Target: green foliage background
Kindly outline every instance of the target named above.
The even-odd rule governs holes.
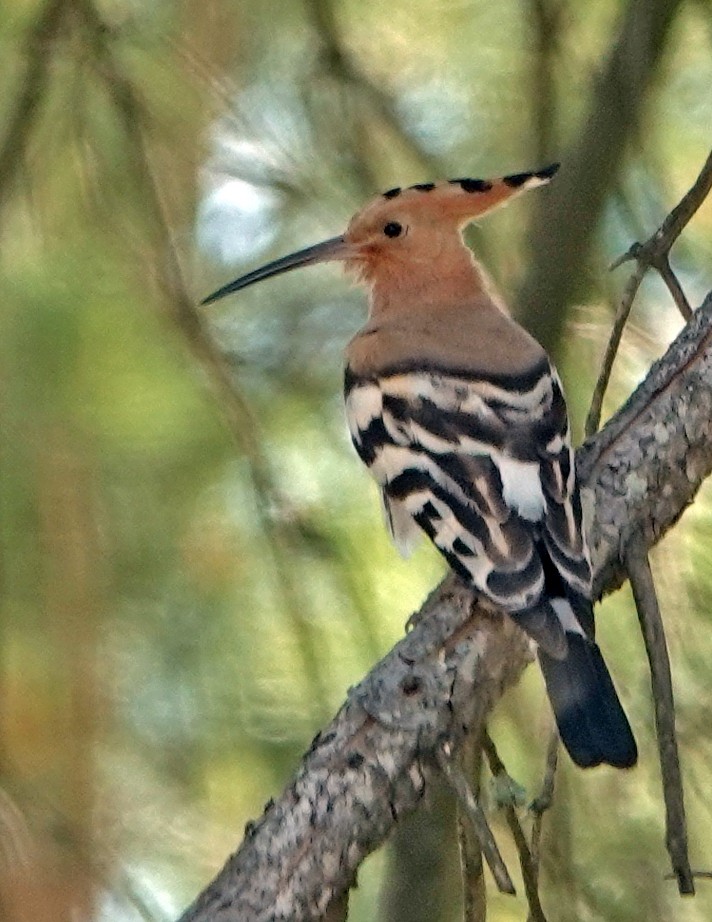
[[[11,921],[172,919],[234,850],[244,825],[283,786],[314,733],[342,701],[347,690],[401,634],[405,620],[443,572],[438,556],[425,546],[408,562],[398,559],[381,526],[376,494],[348,442],[340,405],[341,350],[364,317],[364,298],[329,268],[288,275],[205,310],[210,339],[196,326],[191,303],[243,269],[339,232],[366,197],[391,186],[459,175],[499,175],[562,160],[580,144],[599,83],[626,18],[636,15],[642,30],[665,17],[654,61],[628,61],[638,106],[634,120],[593,141],[604,147],[625,136],[614,170],[602,177],[606,207],[593,216],[571,201],[567,222],[592,221],[592,245],[575,255],[560,333],[538,320],[547,307],[517,293],[534,290],[541,238],[528,233],[535,195],[474,228],[471,241],[510,300],[558,358],[578,433],[625,272],[605,269],[633,240],[647,237],[692,183],[709,150],[712,133],[712,10],[707,2],[532,0],[382,3],[375,0],[94,2],[14,0],[0,15],[0,305],[0,916]],[[667,869],[647,667],[627,589],[600,606],[600,638],[639,736],[642,764],[632,773],[578,772],[564,759],[544,839],[543,901],[551,920],[710,919],[712,896],[703,880],[695,900],[679,900]],[[674,668],[693,867],[712,867],[711,763],[710,498],[705,493],[653,555]],[[363,868],[350,913],[353,922],[459,918],[451,805],[443,794]],[[499,709],[491,729],[510,772],[534,797],[540,784],[549,720],[539,676],[532,669]],[[663,287],[652,279],[643,289],[619,359],[607,409],[614,409],[682,325]],[[694,305],[712,285],[712,210],[706,205],[675,248],[675,266]],[[491,895],[492,919],[523,920],[524,901]],[[511,865],[517,863],[504,825],[493,810],[493,825]],[[219,354],[229,357],[230,392]]]

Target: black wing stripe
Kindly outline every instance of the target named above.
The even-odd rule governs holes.
[[[541,563],[533,550],[531,538],[516,517],[500,532],[501,539],[509,544],[509,550],[497,548],[485,520],[468,506],[461,503],[426,472],[417,467],[407,469],[385,486],[386,495],[398,501],[420,496],[422,503],[411,511],[417,522],[451,562],[453,557],[459,561],[458,573],[464,566],[470,580],[482,591],[486,591],[499,604],[507,609],[528,607],[539,599],[544,584]],[[459,531],[457,536],[448,539],[442,516],[432,501],[440,503],[453,518]],[[488,564],[489,575],[483,578],[483,561]],[[492,581],[492,573],[500,573],[501,579]],[[470,546],[473,539],[478,546]]]
[[[481,513],[492,517],[501,524],[513,514],[502,498],[502,483],[498,468],[488,455],[465,455],[458,453],[448,455],[438,456],[437,462],[439,466],[471,499]]]
[[[590,597],[590,566],[582,530],[580,495],[574,482],[566,407],[558,378],[548,363],[515,377],[481,375],[418,365],[393,367],[380,375],[358,377],[347,371],[345,386],[353,442],[383,489],[386,501],[414,520],[437,546],[454,570],[504,608],[550,652],[562,655],[563,633],[557,610],[546,599],[567,598],[574,615],[589,634],[593,631]],[[542,497],[541,518],[530,512],[527,481],[517,484],[519,461],[522,479],[538,475]]]
[[[544,540],[548,552],[552,560],[557,567],[563,579],[574,587],[577,591],[590,586],[591,575],[590,566],[585,556],[571,556],[559,547],[545,531]]]
[[[429,493],[449,508],[463,531],[471,535],[485,547],[489,542],[489,532],[482,518],[464,504],[460,502],[429,475],[420,468],[409,468],[389,482],[385,488],[386,494],[396,499],[403,500],[416,493]]]
[[[380,450],[384,446],[393,442],[392,438],[385,426],[383,418],[379,416],[373,419],[365,429],[359,429],[357,437],[352,437],[352,441],[359,455],[366,465],[370,467]]]
[[[492,570],[487,580],[487,589],[495,596],[499,598],[515,594],[524,594],[534,586],[540,583],[543,590],[543,570],[541,561],[537,555],[532,552],[527,563],[523,569],[516,570],[510,569]]]
[[[439,464],[443,459],[439,455],[435,460],[422,453],[411,452],[412,466],[391,479],[385,486],[386,495],[401,502],[414,494],[427,491],[449,509],[463,531],[475,538],[493,566],[507,572],[519,570],[527,564],[532,552],[532,539],[529,531],[519,518],[510,511],[506,520],[500,521],[490,515],[484,514],[469,501],[469,496],[466,488],[461,491],[462,501],[446,477],[440,478],[437,473],[442,469]],[[423,467],[427,459],[428,471]]]
[[[412,430],[413,424],[436,437],[452,443],[453,450],[458,448],[462,437],[470,438],[490,445],[494,448],[503,449],[506,437],[506,430],[503,424],[494,417],[489,420],[470,414],[443,409],[427,398],[421,398],[417,401],[386,394],[383,399],[384,412],[390,414],[396,423],[407,424]],[[416,441],[418,433],[413,433]]]
[[[435,378],[452,379],[460,379],[468,385],[476,385],[480,382],[498,387],[509,393],[523,393],[534,389],[542,378],[550,373],[550,363],[545,356],[526,371],[510,373],[474,371],[466,368],[451,367],[433,362],[426,362],[419,358],[389,366],[380,371],[377,377],[381,380],[396,376],[413,374],[414,375],[426,374]],[[358,379],[361,380],[375,380],[374,376]]]

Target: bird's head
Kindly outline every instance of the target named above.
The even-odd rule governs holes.
[[[462,240],[461,231],[469,223],[523,191],[548,183],[559,167],[557,163],[539,171],[515,174],[496,179],[459,179],[392,189],[370,201],[351,220],[344,234],[278,259],[239,278],[217,290],[201,303],[207,304],[266,278],[303,266],[330,261],[341,261],[358,280],[373,286],[389,279],[403,284],[420,274],[437,272],[440,278],[447,277],[447,265],[456,263],[463,255],[469,260],[469,253]]]

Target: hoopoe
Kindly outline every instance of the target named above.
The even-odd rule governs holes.
[[[558,375],[540,344],[515,322],[460,235],[465,225],[522,191],[548,183],[559,166],[487,180],[465,178],[392,189],[374,199],[353,217],[344,234],[269,263],[222,287],[203,301],[209,303],[261,280],[305,265],[337,260],[370,291],[368,320],[346,348],[345,394],[347,418],[353,444],[380,487],[388,528],[398,548],[406,555],[422,530],[461,579],[503,610],[536,642],[538,657],[562,741],[576,765],[587,767],[605,763],[625,769],[637,761],[636,743],[594,636],[590,566],[564,396]]]

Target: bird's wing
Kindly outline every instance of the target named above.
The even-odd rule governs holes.
[[[584,524],[580,490],[576,477],[574,454],[571,445],[567,411],[560,380],[555,370],[551,368],[552,388],[552,403],[547,415],[549,430],[541,441],[539,453],[539,474],[546,505],[542,531],[543,545],[541,555],[550,574],[549,593],[567,599],[584,633],[594,639],[594,622],[591,595],[592,574]]]
[[[565,405],[556,374],[546,362],[539,373],[504,383],[450,372],[412,370],[359,378],[347,373],[346,394],[347,416],[354,445],[381,488],[390,528],[399,547],[411,543],[414,522],[427,534],[460,576],[513,616],[554,656],[564,653],[566,621],[579,616],[577,604],[561,612],[551,606],[550,597],[585,596],[590,576],[581,527],[581,513],[572,465]]]

